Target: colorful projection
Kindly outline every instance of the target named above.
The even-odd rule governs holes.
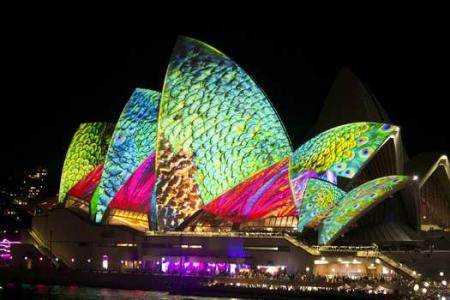
[[[336,205],[339,201],[346,193],[331,183],[323,180],[312,178],[308,180],[300,209],[299,221],[297,226],[299,231],[302,232],[305,227],[317,227],[320,223]]]
[[[182,222],[186,215],[192,214],[202,203],[206,205],[227,191],[241,183],[258,172],[289,156],[292,152],[287,134],[275,111],[266,96],[251,78],[235,63],[219,51],[199,41],[183,37],[178,39],[168,69],[161,99],[158,135],[157,170],[159,192],[157,196],[158,208],[165,210],[159,216],[170,215],[171,220],[162,225],[173,228]],[[170,180],[182,186],[189,199],[176,200]]]
[[[100,181],[103,170],[103,163],[95,168],[87,175],[81,180],[72,187],[68,193],[68,196],[74,197],[85,201],[86,202],[90,202],[92,196]]]
[[[336,186],[337,177],[353,178],[388,138],[397,133],[398,126],[369,122],[352,123],[328,130],[316,136],[293,152],[286,131],[268,98],[252,79],[233,61],[217,50],[197,40],[183,37],[177,41],[167,71],[162,93],[136,88],[125,107],[114,130],[111,124],[101,123],[82,124],[76,133],[68,150],[62,173],[59,201],[63,202],[67,195],[90,201],[90,218],[100,223],[108,207],[115,210],[115,217],[128,211],[137,212],[142,223],[148,220],[142,214],[149,215],[150,229],[173,230],[201,209],[233,223],[241,223],[271,217],[299,216],[298,228],[300,232],[306,227],[319,228],[319,243],[328,245],[350,224],[356,220],[370,208],[407,183],[409,177],[401,176],[383,177],[362,185],[347,194]]]
[[[390,124],[384,124],[369,122],[361,122],[357,123],[352,123],[336,127],[326,131],[318,135],[307,142],[297,149],[292,156],[290,166],[290,177],[296,206],[300,208],[304,190],[308,179],[312,177],[320,177],[325,173],[330,171],[341,177],[352,178],[387,139],[398,130],[398,127]],[[309,174],[312,172],[318,175]]]
[[[90,203],[90,217],[91,221],[97,221],[96,218],[97,214],[96,215],[98,202],[99,196],[99,186],[97,186],[92,196]],[[102,220],[100,219],[98,222],[99,222]]]
[[[410,178],[407,176],[386,176],[368,182],[352,190],[345,196],[323,221],[320,229],[319,230],[319,244],[324,245],[332,243],[347,227],[356,221],[370,209],[390,195],[394,193],[406,185]]]
[[[79,127],[74,136],[67,152],[63,167],[59,193],[59,203],[64,202],[68,191],[78,182],[98,166],[103,163],[105,158],[110,141],[113,128],[113,124],[105,123],[82,123]]]
[[[142,89],[136,89],[131,96],[122,113],[115,128],[111,144],[108,150],[101,181],[99,185],[98,200],[96,210],[96,220],[100,221],[108,206],[108,205],[119,190],[136,170],[150,155],[155,150],[159,100],[160,98],[160,93],[154,91]]]
[[[288,159],[285,159],[280,162],[258,173],[224,194],[204,207],[204,210],[225,218],[233,223],[241,223],[246,221],[270,217],[295,215],[295,209],[289,184],[288,169]]]
[[[152,153],[138,168],[125,184],[121,187],[112,200],[109,205],[110,208],[116,208],[116,209],[133,211],[148,214],[150,210],[151,201],[153,189],[155,182],[155,152]]]

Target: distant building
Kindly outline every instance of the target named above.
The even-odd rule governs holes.
[[[48,170],[44,168],[39,167],[32,170],[28,170],[24,172],[24,178],[23,183],[21,187],[22,196],[29,200],[36,199],[43,196],[47,192],[48,186]]]

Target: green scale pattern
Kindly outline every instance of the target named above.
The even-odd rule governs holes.
[[[298,229],[301,233],[304,227],[316,227],[336,205],[342,197],[344,197],[346,193],[333,184],[329,182],[319,179],[312,178],[308,180],[301,206],[299,218]]]
[[[73,137],[66,155],[62,171],[62,173],[59,194],[59,201],[60,203],[64,202],[67,194],[70,189],[96,167],[104,162],[108,147],[110,143],[113,129],[113,124],[96,122],[97,123],[84,123],[80,125]]]
[[[100,221],[107,208],[107,206],[121,187],[125,183],[144,160],[155,150],[158,110],[160,93],[155,91],[139,88],[137,88],[133,93],[124,108],[115,128],[111,143],[108,150],[101,181],[99,185],[98,197],[94,198],[97,202],[97,221]]]
[[[304,172],[311,170],[320,173],[329,170],[333,172],[338,176],[352,179],[364,164],[385,141],[386,139],[397,131],[398,127],[390,124],[386,124],[369,122],[357,122],[336,127],[326,131],[316,136],[296,150],[292,156],[290,167],[290,176],[292,180]]]
[[[346,227],[356,221],[371,207],[377,204],[390,195],[402,188],[410,180],[409,176],[394,175],[378,178],[359,186],[348,193],[330,213],[323,221],[321,228],[319,230],[319,244],[323,245],[331,243],[334,239],[340,235]]]
[[[266,96],[251,78],[235,63],[217,50],[199,41],[184,37],[180,37],[177,42],[168,69],[161,100],[159,127],[159,148],[168,143],[175,156],[181,152],[192,157],[195,172],[193,179],[198,188],[198,192],[204,205],[208,203],[261,170],[290,155],[292,151],[287,134],[274,109]],[[158,161],[163,155],[158,153]],[[166,182],[158,182],[164,186]]]

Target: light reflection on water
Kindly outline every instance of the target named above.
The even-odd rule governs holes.
[[[178,300],[240,300],[237,298],[220,298],[208,297],[186,296],[170,295],[166,292],[135,290],[109,289],[107,288],[97,288],[74,286],[45,285],[39,284],[32,285],[30,284],[22,284],[18,285],[12,284],[0,284],[0,299],[25,299],[42,300],[49,299],[56,300],[77,299],[81,300],[124,299],[128,300],[141,299],[145,299]]]

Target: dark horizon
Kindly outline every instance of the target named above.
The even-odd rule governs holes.
[[[116,121],[134,88],[139,87],[161,90],[167,65],[177,36],[186,35],[208,43],[235,60],[260,86],[268,95],[286,127],[295,149],[299,146],[314,123],[336,75],[342,67],[347,66],[368,86],[384,108],[394,124],[401,126],[404,145],[411,157],[423,152],[440,152],[449,154],[448,112],[445,106],[448,58],[448,47],[436,36],[416,33],[413,29],[403,31],[396,28],[382,29],[377,34],[369,32],[363,36],[350,31],[336,29],[323,32],[292,28],[252,29],[213,27],[202,30],[182,27],[178,30],[154,28],[147,31],[144,38],[137,33],[80,28],[62,35],[38,26],[19,38],[12,37],[6,47],[4,75],[6,79],[3,97],[4,115],[1,121],[6,135],[3,140],[1,179],[34,166],[49,167],[52,185],[56,188],[65,154],[71,138],[79,123],[91,121]]]

